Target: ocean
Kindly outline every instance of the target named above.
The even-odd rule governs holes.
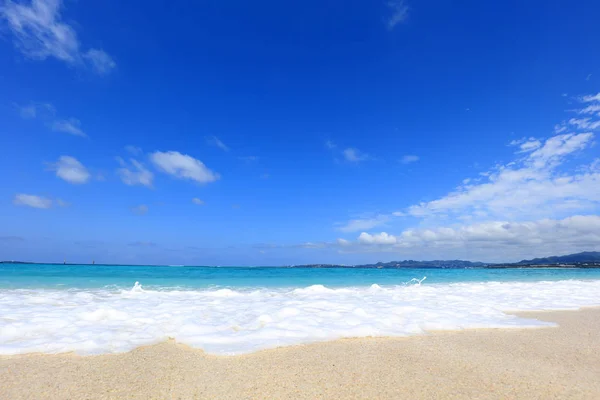
[[[64,265],[44,264],[0,264],[0,354],[75,352],[82,355],[125,352],[140,346],[162,342],[170,338],[213,354],[230,355],[247,353],[269,348],[349,337],[420,335],[435,330],[454,330],[478,328],[529,328],[552,327],[551,323],[513,316],[506,312],[536,310],[572,310],[587,306],[600,306],[600,269],[483,269],[408,269],[222,267]]]

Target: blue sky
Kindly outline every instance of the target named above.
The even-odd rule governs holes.
[[[447,0],[283,2],[145,2],[36,0],[32,1],[0,1],[0,10],[0,163],[0,258],[48,261],[214,265],[271,265],[330,262],[350,264],[399,259],[459,258],[488,261],[503,261],[600,248],[600,153],[595,143],[600,125],[600,54],[595,50],[600,31],[597,21],[600,5],[593,1],[453,2]]]

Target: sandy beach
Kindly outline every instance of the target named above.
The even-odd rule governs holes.
[[[600,309],[585,309],[579,311],[524,313],[518,315],[559,323],[559,328],[499,330],[472,330],[456,332],[439,332],[417,337],[347,339],[331,342],[281,348],[240,356],[226,357],[208,355],[201,351],[171,342],[140,348],[125,354],[80,357],[72,354],[7,356],[0,357],[0,389],[2,399],[328,399],[468,398],[487,399],[513,398],[532,399],[548,399],[559,398],[600,399]]]

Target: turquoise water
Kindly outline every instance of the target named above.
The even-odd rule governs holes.
[[[212,288],[248,288],[305,287],[313,285],[323,285],[329,287],[368,286],[373,284],[384,285],[399,285],[426,277],[425,284],[467,282],[521,282],[566,280],[570,279],[583,280],[600,280],[600,269],[562,269],[558,268],[536,269],[415,269],[411,268],[401,269],[325,268],[227,267],[196,267],[100,265],[12,264],[0,264],[0,288],[12,289],[23,288],[81,289],[110,287],[123,288],[131,288],[137,280],[147,288],[185,288],[189,289]]]
[[[432,330],[450,330],[476,328],[539,328],[553,325],[546,322],[517,317],[504,311],[527,310],[575,310],[581,307],[600,306],[600,269],[408,269],[221,267],[197,267],[11,264],[0,264],[0,354],[76,352],[80,354],[98,354],[128,351],[140,346],[163,342],[169,338],[214,354],[241,354],[268,348],[349,337],[420,335]]]

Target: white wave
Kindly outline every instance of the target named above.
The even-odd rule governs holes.
[[[420,283],[412,285],[329,288],[319,285],[296,289],[266,289],[239,291],[229,289],[191,290],[146,290],[138,283],[130,290],[0,290],[0,354],[15,354],[33,352],[55,353],[72,351],[82,354],[114,353],[128,351],[138,346],[157,343],[170,338],[214,354],[240,354],[273,347],[348,337],[413,335],[432,330],[451,330],[473,328],[523,328],[553,326],[549,323],[508,315],[504,311],[570,309],[600,305],[600,281],[504,282],[463,283],[426,285]]]

